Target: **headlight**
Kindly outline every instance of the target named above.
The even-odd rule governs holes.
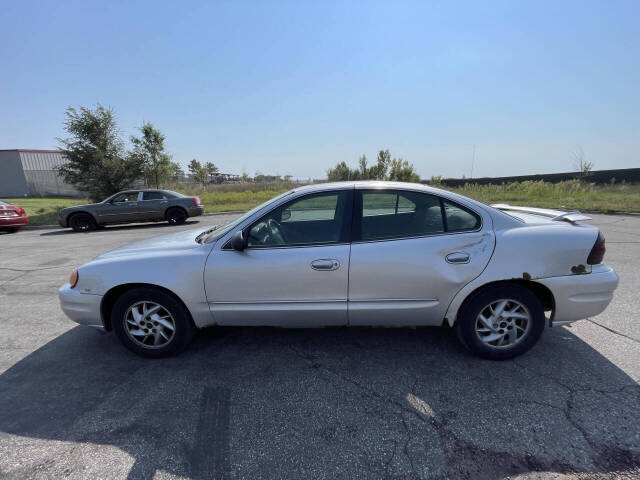
[[[70,276],[69,281],[71,288],[74,288],[76,285],[78,281],[79,275],[78,277],[78,272],[77,268],[73,270]]]

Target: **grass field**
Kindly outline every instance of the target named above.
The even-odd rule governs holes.
[[[486,203],[509,203],[513,205],[522,205],[599,212],[625,212],[640,213],[640,185],[620,184],[598,186],[577,181],[556,183],[528,182],[483,186],[468,184],[463,187],[447,189],[476,199]],[[235,211],[245,211],[294,187],[287,184],[231,184],[211,186],[205,188],[183,189],[173,188],[187,195],[199,195],[207,213]],[[57,223],[57,212],[64,207],[86,203],[88,199],[62,198],[3,198],[3,200],[23,206],[30,218],[30,225],[45,225]]]

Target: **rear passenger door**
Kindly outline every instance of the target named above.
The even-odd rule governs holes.
[[[164,212],[168,204],[168,200],[165,194],[160,191],[142,191],[142,199],[139,203],[140,211],[140,218],[143,220],[162,220],[164,217]]]
[[[349,278],[349,301],[348,305],[349,323],[355,325],[440,325],[451,299],[463,286],[481,273],[491,257],[495,239],[489,220],[483,223],[482,214],[439,196],[415,191],[377,189],[379,190],[356,190]]]

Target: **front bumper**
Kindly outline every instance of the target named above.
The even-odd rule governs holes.
[[[58,293],[62,311],[66,314],[69,319],[79,324],[95,327],[104,330],[101,318],[100,307],[102,299],[102,295],[86,294],[74,289],[67,283],[60,288]]]
[[[619,279],[613,269],[604,265],[596,265],[589,274],[554,277],[537,280],[550,289],[554,297],[555,307],[551,325],[557,325],[595,316],[603,312],[612,300],[614,291],[617,287]]]
[[[188,216],[190,217],[201,216],[204,212],[204,207],[200,206],[196,207],[195,206],[188,209]]]

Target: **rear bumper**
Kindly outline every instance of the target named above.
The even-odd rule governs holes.
[[[201,216],[204,212],[204,207],[201,206],[197,207],[196,208],[195,206],[188,209],[188,213],[189,217]]]
[[[28,224],[28,216],[18,216],[16,217],[0,217],[0,228],[5,227],[9,227],[24,226]]]
[[[590,274],[555,277],[537,280],[550,289],[554,297],[555,307],[551,325],[557,325],[595,316],[603,312],[612,300],[614,291],[617,287],[619,280],[617,275],[611,268],[604,265],[596,265]]]
[[[67,283],[60,288],[58,292],[61,308],[67,317],[78,324],[95,327],[104,330],[101,318],[100,307],[102,299],[101,295],[86,294],[74,289]]]

